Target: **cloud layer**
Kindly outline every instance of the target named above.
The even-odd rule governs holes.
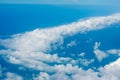
[[[75,35],[76,34],[81,33],[81,34],[89,31],[98,30],[106,28],[113,24],[120,22],[120,14],[114,14],[110,16],[94,17],[93,17],[86,19],[77,21],[70,24],[58,26],[50,28],[42,29],[37,29],[33,31],[17,34],[14,35],[7,39],[0,39],[0,45],[6,48],[7,49],[1,49],[0,51],[0,55],[5,55],[4,59],[12,64],[18,64],[24,66],[28,68],[34,69],[40,71],[40,73],[37,78],[36,76],[34,79],[36,80],[40,79],[41,80],[62,80],[60,79],[67,80],[86,80],[84,79],[91,80],[107,80],[108,78],[112,80],[119,80],[119,76],[117,75],[120,72],[115,72],[116,70],[120,70],[119,65],[120,60],[119,59],[114,62],[109,64],[104,67],[102,67],[96,71],[96,72],[92,69],[85,70],[80,67],[77,64],[77,62],[79,62],[83,64],[85,66],[87,66],[93,62],[94,62],[94,59],[88,60],[84,58],[79,58],[81,59],[75,60],[70,57],[61,57],[56,53],[49,54],[51,52],[64,44],[64,38]],[[96,41],[94,48],[94,52],[99,61],[100,61],[105,58],[108,53],[111,54],[120,54],[120,51],[116,49],[109,50],[105,52],[97,48],[101,45],[97,42]],[[71,41],[71,42],[67,44],[67,48],[78,45],[77,44],[76,41]],[[9,73],[10,76],[13,76],[14,74]],[[85,53],[83,54],[82,52],[82,57],[86,54]],[[114,65],[116,66],[117,64],[117,66],[114,70]],[[49,73],[55,73],[51,75]],[[113,73],[117,74],[116,75],[111,74]],[[21,79],[23,78],[19,77],[17,77]],[[110,69],[113,68],[113,70]],[[111,76],[111,78],[108,77]],[[54,65],[49,65],[52,64]]]

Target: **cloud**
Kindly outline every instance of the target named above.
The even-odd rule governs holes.
[[[98,60],[101,61],[108,56],[107,55],[105,52],[98,49],[94,51],[95,54]]]
[[[86,70],[86,71],[81,68],[78,68],[78,66],[73,66],[70,64],[65,65],[67,66],[62,65],[58,65],[54,68],[57,68],[57,70],[60,70],[55,73],[51,75],[45,72],[41,72],[38,76],[37,79],[39,79],[43,80],[41,79],[46,80],[44,79],[51,80],[80,80],[78,79],[85,80],[83,79],[92,80],[99,80],[98,73],[93,71],[94,70],[88,69],[90,70]]]
[[[40,77],[44,77],[44,79],[42,80],[48,79],[46,80],[52,80],[54,79],[59,80],[63,79],[61,80],[86,80],[84,79],[91,80],[109,80],[107,79],[112,80],[119,80],[120,76],[119,74],[120,72],[120,67],[119,62],[120,64],[120,59],[117,59],[116,61],[106,65],[106,66],[99,68],[97,72],[93,71],[92,69],[84,70],[81,68],[76,67],[78,66],[73,66],[69,64],[65,66],[63,65],[58,65],[57,68],[58,69],[60,70],[61,71],[59,71],[56,73],[51,75],[47,73],[43,72],[45,73],[41,72],[40,75],[38,77],[38,78]],[[66,75],[68,74],[72,75],[70,76]],[[62,72],[61,70],[62,69]],[[48,78],[49,76],[49,79]]]
[[[71,80],[69,76],[68,76],[64,73],[61,72],[57,73],[51,76],[50,80]]]
[[[95,42],[94,49],[94,50],[98,49],[101,44],[100,42]]]
[[[61,57],[56,53],[52,53],[52,50],[54,50],[63,45],[64,43],[64,38],[75,35],[75,34],[82,33],[94,30],[105,29],[103,28],[109,27],[109,25],[119,22],[120,22],[120,14],[114,14],[110,16],[94,17],[92,17],[87,19],[78,21],[79,22],[74,22],[70,24],[53,27],[52,28],[38,29],[28,32],[17,34],[14,35],[7,39],[0,39],[0,46],[2,46],[6,48],[7,49],[0,50],[0,55],[5,55],[4,58],[4,59],[12,64],[17,64],[40,71],[44,72],[46,73],[40,73],[40,77],[38,77],[42,80],[47,79],[53,79],[55,78],[59,80],[60,79],[64,79],[61,77],[65,77],[66,80],[79,80],[81,77],[81,80],[87,79],[88,80],[100,80],[98,76],[99,73],[94,71],[90,69],[86,70],[84,70],[76,64],[75,65],[70,61],[76,62],[80,60],[74,60],[73,58],[69,57]],[[100,50],[97,48],[101,45],[98,43],[96,43],[94,47],[95,53],[98,59],[101,60],[106,57],[105,52]],[[94,60],[80,59],[81,62],[85,65],[87,65],[94,61]],[[75,45],[76,45],[74,41],[69,43],[69,47]],[[8,74],[8,76],[12,77],[14,75]],[[69,73],[71,76],[70,78],[68,75]],[[48,74],[50,73],[53,73],[53,75]],[[52,64],[53,62],[53,65],[49,65]],[[82,54],[83,56],[85,55],[83,54]]]
[[[85,56],[85,52],[83,52],[79,54],[80,57],[84,57]]]
[[[120,78],[120,74],[119,76],[120,72],[120,58],[117,59],[117,60],[109,64],[104,67],[100,68],[101,73],[102,77],[103,75],[102,80],[108,80],[106,79],[113,80],[119,80]]]
[[[59,63],[65,63],[63,62],[67,63],[71,61],[71,58],[67,57],[58,57],[57,54],[52,54],[54,55],[48,54],[47,54],[40,52],[31,52],[27,51],[29,52],[25,51],[17,51],[5,50],[1,50],[0,53],[3,53],[1,54],[6,55],[6,59],[5,57],[6,61],[7,61],[13,64],[20,64],[26,67],[34,69],[43,71],[50,72],[52,71],[53,73],[55,71],[53,67],[47,64],[48,63],[54,63],[59,64],[57,63],[61,64]]]
[[[107,50],[107,53],[112,54],[116,54],[120,56],[120,49],[110,49],[112,50]]]
[[[96,57],[99,61],[101,61],[105,58],[107,58],[110,54],[114,54],[115,56],[115,54],[119,56],[120,56],[120,49],[111,49],[104,51],[100,50],[99,47],[101,43],[99,42],[95,42],[94,48],[94,52]]]
[[[10,58],[10,60],[16,61],[16,60],[20,58],[24,59],[28,58],[26,59],[31,59],[32,58],[36,60],[37,62],[37,60],[45,62],[56,62],[60,63],[62,61],[68,61],[71,59],[67,57],[66,58],[62,57],[58,57],[58,55],[56,54],[50,55],[52,54],[47,54],[40,52],[36,52],[22,51],[15,51],[7,50],[9,51],[3,50],[0,51],[2,54],[9,54]],[[24,53],[25,53],[25,54],[24,55]],[[22,54],[22,55],[21,56],[21,54]],[[12,58],[12,56],[13,56],[13,57]]]
[[[78,45],[77,44],[76,40],[72,41],[71,42],[67,44],[67,48],[74,46]]]
[[[51,28],[41,29],[37,29],[33,31],[24,33],[22,34],[17,34],[13,36],[11,37],[13,38],[2,40],[0,40],[0,44],[6,47],[7,48],[14,49],[12,50],[25,51],[40,51],[45,52],[51,49],[51,45],[55,45],[55,44],[59,45],[63,44],[63,39],[64,37],[73,35],[78,33],[82,33],[88,31],[102,29],[107,27],[112,24],[119,22],[120,22],[120,14],[113,14],[115,15],[100,17],[93,17],[86,20],[79,20],[81,21],[71,23],[71,24],[59,26]]]
[[[101,61],[108,56],[107,55],[104,51],[103,51],[99,49],[99,47],[101,43],[97,42],[96,42],[94,46],[94,52],[98,60]]]
[[[3,80],[22,80],[24,79],[20,76],[10,72],[7,72],[6,74],[6,78]]]
[[[98,73],[93,71],[90,69],[85,71],[83,70],[82,70],[72,75],[72,80],[86,80],[84,79],[91,80],[100,80],[99,76],[98,78]]]
[[[40,72],[41,73],[37,76],[39,77],[34,78],[34,80],[50,80],[50,75],[48,73],[44,72]]]
[[[79,63],[85,65],[83,66],[87,66],[95,61],[94,60],[94,59],[89,60],[85,59],[81,59],[81,58],[77,61],[81,62]]]

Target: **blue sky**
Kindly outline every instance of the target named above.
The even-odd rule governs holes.
[[[109,44],[108,46],[103,46],[106,40],[102,41],[100,41],[99,36],[102,40],[103,37],[100,37],[104,34],[97,34],[99,33],[93,34],[98,36],[94,38],[94,39],[89,36],[90,38],[86,40],[83,39],[87,37],[88,32],[94,31],[103,30],[109,27],[113,27],[112,29],[116,27],[114,26],[110,26],[108,25],[113,25],[120,22],[120,13],[116,14],[115,14],[107,16],[97,17],[93,17],[68,24],[44,29],[36,29],[32,31],[27,31],[24,33],[15,34],[15,35],[9,38],[9,37],[5,39],[0,39],[0,46],[5,47],[5,48],[0,50],[0,60],[3,60],[0,64],[0,71],[1,75],[5,75],[5,79],[1,78],[4,80],[31,80],[29,79],[36,80],[119,80],[120,76],[120,49],[113,46],[111,39],[116,39],[120,40],[118,35],[116,38],[110,38],[110,36],[114,36],[116,31],[111,31],[112,35],[105,37],[112,47],[112,48],[108,48]],[[108,62],[109,55],[110,57],[111,55],[110,60],[114,58],[114,56],[115,56],[119,57],[114,61],[110,63],[105,64],[105,66],[102,66],[105,62]],[[80,38],[84,40],[83,41],[78,38],[74,39],[75,40],[71,39],[71,36],[76,36],[74,35],[79,34]],[[105,30],[105,32],[103,31],[100,33],[105,33],[104,35],[108,34],[110,32]],[[78,48],[81,52],[77,51],[76,53],[75,50],[77,50],[72,47]],[[115,41],[119,48],[119,41]],[[54,50],[58,50],[56,49],[60,49],[57,51],[61,53],[59,53],[54,52]],[[70,42],[67,42],[65,38],[68,38]],[[106,47],[109,49],[104,50],[101,48],[103,48]],[[73,52],[68,52],[69,48],[71,51],[73,48]],[[95,64],[91,69],[90,65]],[[88,67],[88,70],[84,69],[84,67]],[[91,48],[90,49],[86,49],[87,46]],[[84,34],[83,38],[80,34]],[[87,44],[86,45],[86,47],[85,47],[83,43]],[[100,65],[100,67],[97,68],[97,65]],[[60,54],[64,54],[61,57]],[[34,71],[38,71],[38,75],[36,72]],[[60,52],[60,50],[64,51]],[[90,58],[88,57],[93,56]],[[118,30],[120,30],[119,27]],[[93,44],[91,42],[92,40]],[[84,48],[84,50],[81,49]],[[64,55],[69,55],[67,56]]]
[[[84,4],[95,5],[93,4],[98,5],[119,5],[120,1],[120,0],[0,0],[0,3],[10,3],[14,4],[12,3],[17,4]]]
[[[119,24],[120,26],[120,13],[114,13],[116,14],[106,16],[106,14],[110,14],[114,12],[113,6],[119,6],[120,1],[114,0],[57,0],[4,0],[0,0],[1,8],[0,14],[1,20],[0,29],[2,33],[7,33],[9,34],[4,36],[0,34],[0,79],[2,75],[2,80],[30,80],[28,79],[37,80],[93,80],[119,80],[120,78],[120,34],[119,36],[120,29]],[[78,9],[72,10],[73,8],[68,8],[63,9],[53,5],[35,6],[36,5],[37,4],[70,4],[74,5],[79,4],[85,6],[85,8]],[[63,23],[65,25],[56,25],[58,22],[65,22],[65,18],[67,23],[71,19],[72,22],[67,24]],[[39,23],[45,24],[49,25],[50,27],[44,27],[46,28],[41,27]],[[102,5],[110,5],[108,7],[111,11],[105,9],[106,7]],[[93,5],[94,10],[90,7],[85,5]],[[101,5],[97,7],[102,8],[102,10],[94,6],[95,5]],[[34,30],[29,31],[32,25]],[[22,30],[25,31],[20,33],[16,31]],[[8,33],[13,31],[14,35]],[[58,18],[64,18],[61,21]],[[100,17],[98,13],[101,15],[105,15]],[[18,4],[25,4],[23,6]],[[81,19],[76,21],[79,17]],[[49,24],[53,25],[54,24],[55,26],[51,26]],[[5,5],[7,4],[13,4],[11,5]],[[59,15],[63,15],[63,17],[59,16]],[[17,32],[18,33],[14,33],[14,31]],[[69,18],[67,18],[67,14],[68,16]],[[27,5],[26,4],[30,4],[30,5]],[[75,22],[74,18],[75,16]],[[37,30],[36,26],[37,24]]]

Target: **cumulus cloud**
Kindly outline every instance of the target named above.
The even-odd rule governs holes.
[[[81,59],[81,57],[78,61],[85,66],[87,66],[95,61],[94,60],[94,59],[89,60],[85,59]]]
[[[79,79],[84,80],[84,79],[91,80],[99,80],[98,73],[93,71],[92,69],[86,70],[86,71],[81,68],[78,68],[78,66],[73,66],[70,64],[69,64],[65,66],[64,65],[60,65],[56,66],[56,68],[61,71],[58,71],[55,73],[51,75],[45,72],[41,72],[39,76],[38,75],[37,79],[50,80],[81,80]]]
[[[6,73],[6,78],[3,80],[22,80],[24,79],[20,76],[16,74],[9,72]]]
[[[93,71],[92,69],[84,70],[83,69],[78,67],[79,66],[72,66],[71,64],[65,65],[67,66],[61,65],[59,65],[55,67],[59,70],[61,70],[56,73],[52,75],[49,74],[44,72],[43,74],[43,72],[39,74],[41,75],[38,76],[38,79],[40,76],[40,79],[44,77],[44,78],[43,80],[52,80],[54,79],[59,80],[63,79],[61,80],[86,80],[84,79],[91,80],[109,80],[107,79],[112,80],[119,80],[120,76],[119,73],[120,75],[120,64],[119,66],[120,62],[120,59],[117,59],[116,61],[106,65],[106,66],[99,68],[97,72]],[[70,76],[66,75],[68,74],[72,75]],[[49,79],[48,78],[49,76]]]
[[[83,52],[79,54],[80,57],[84,57],[85,56],[85,52]]]
[[[99,80],[98,73],[90,69],[88,70],[84,70],[76,64],[77,65],[73,65],[71,61],[75,62],[77,61],[69,57],[61,57],[56,53],[49,54],[58,47],[60,47],[64,42],[64,38],[75,35],[75,34],[79,33],[83,33],[89,31],[102,29],[107,27],[112,24],[119,22],[120,22],[120,14],[115,14],[110,16],[94,17],[90,18],[76,22],[70,23],[72,24],[63,25],[55,27],[43,29],[37,29],[33,31],[17,34],[14,35],[7,39],[0,39],[0,46],[3,46],[7,49],[0,50],[0,54],[3,55],[5,55],[5,60],[13,64],[17,64],[30,68],[45,72],[46,73],[40,73],[40,77],[38,77],[39,79],[44,80],[54,79],[56,78],[58,80],[62,79],[68,80],[72,79],[73,80],[80,80],[78,79],[85,80],[83,79],[92,80]],[[101,60],[106,57],[106,54],[102,51],[97,48],[101,45],[98,43],[96,43],[94,47],[94,51],[98,59],[98,60],[102,61]],[[87,65],[93,62],[95,60],[91,60],[89,61],[85,59],[79,60],[85,65]],[[68,43],[68,47],[70,47],[74,45],[77,45],[75,41]],[[10,74],[6,75],[10,78],[7,79],[11,79],[15,74],[8,73]],[[51,78],[49,72],[54,73]],[[84,56],[83,52],[80,56]],[[50,63],[54,63],[54,65],[50,65]],[[71,76],[71,77],[67,75],[68,74],[72,75]],[[17,78],[21,79],[20,77]]]
[[[105,58],[106,58],[111,54],[117,55],[120,56],[120,49],[111,49],[104,51],[99,49],[99,47],[101,43],[99,42],[95,42],[94,48],[94,52],[96,57],[99,61],[101,61]]]
[[[104,51],[103,51],[99,49],[99,47],[101,43],[97,42],[96,42],[94,46],[94,52],[98,60],[101,61],[108,56],[107,55]]]
[[[108,28],[108,25],[115,23],[120,22],[120,14],[115,14],[110,16],[104,17],[100,17],[90,18],[86,20],[79,20],[81,21],[71,23],[71,24],[59,26],[51,28],[47,29],[49,28],[43,29],[37,29],[33,31],[24,33],[23,34],[19,34],[12,36],[14,37],[10,39],[0,40],[0,44],[6,47],[7,48],[13,49],[14,50],[35,51],[43,51],[50,50],[51,48],[51,46],[49,45],[53,44],[53,45],[58,43],[59,41],[59,45],[63,43],[63,40],[64,36],[68,36],[73,35],[75,34],[84,32],[94,30],[105,28],[107,26]]]
[[[116,54],[120,56],[120,49],[110,49],[112,50],[107,50],[107,53],[112,54]]]
[[[34,80],[50,80],[50,77],[48,73],[44,72],[40,72],[41,73],[37,76],[39,77],[34,78]]]
[[[64,73],[60,72],[62,73],[58,72],[60,73],[57,73],[51,76],[50,80],[71,80],[69,76],[68,76]]]
[[[74,46],[78,45],[77,44],[76,40],[72,41],[71,42],[67,44],[67,48]]]
[[[104,67],[100,68],[101,75],[103,76],[102,79],[103,80],[108,80],[106,79],[113,80],[119,80],[120,78],[120,74],[119,76],[120,72],[120,58],[117,59],[117,60],[109,64]]]
[[[93,71],[90,69],[86,71],[84,71],[82,70],[77,73],[72,75],[72,80],[86,80],[84,79],[91,80],[99,80],[98,73]]]
[[[24,59],[28,58],[26,59],[31,59],[32,58],[37,61],[38,59],[38,61],[49,62],[55,62],[59,63],[63,61],[68,61],[71,59],[67,57],[66,58],[62,57],[58,57],[58,55],[56,54],[51,55],[53,54],[46,54],[42,52],[36,52],[22,51],[18,51],[6,50],[8,51],[4,50],[1,50],[0,53],[5,54],[9,54],[8,57],[10,56],[10,60],[17,61],[17,59],[21,59],[20,58]],[[22,54],[22,55],[21,56],[21,54]]]

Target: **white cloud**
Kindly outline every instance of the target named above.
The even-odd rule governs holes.
[[[100,17],[90,18],[86,20],[83,20],[66,25],[64,25],[56,27],[43,29],[37,29],[33,31],[20,34],[14,35],[10,39],[6,39],[0,40],[0,44],[9,49],[0,53],[3,54],[4,52],[9,55],[9,54],[13,56],[9,59],[16,61],[15,60],[17,61],[15,57],[21,58],[21,59],[31,61],[31,59],[37,61],[37,59],[43,61],[52,61],[59,60],[56,58],[58,58],[56,54],[52,55],[46,54],[43,53],[50,51],[52,49],[52,46],[57,46],[59,46],[63,44],[63,38],[66,36],[68,36],[76,34],[80,32],[82,33],[83,32],[105,28],[106,26],[120,21],[120,14],[113,14],[115,15],[104,17]],[[28,58],[29,59],[24,59],[24,58]],[[12,50],[13,52],[9,51]],[[51,47],[51,43],[52,45]],[[99,50],[98,52],[100,52]]]
[[[71,80],[69,76],[68,77],[65,73],[59,72],[51,76],[50,80]]]
[[[86,80],[84,79],[91,80],[109,80],[107,79],[112,80],[119,80],[120,78],[120,74],[119,76],[120,72],[120,58],[116,60],[116,61],[106,65],[107,66],[101,67],[98,71],[98,72],[93,71],[92,69],[84,70],[80,68],[79,69],[76,65],[76,67],[69,64],[65,66],[61,65],[57,66],[60,67],[57,69],[61,69],[63,70],[63,71],[60,72],[63,72],[65,74],[65,72],[64,72],[65,71],[69,74],[72,74],[71,78],[72,76],[71,80]],[[97,76],[99,75],[102,77]],[[65,69],[64,71],[63,69]]]
[[[111,49],[104,51],[100,50],[99,47],[101,43],[99,42],[95,42],[94,48],[94,52],[96,56],[96,58],[100,61],[101,61],[105,58],[109,56],[109,54],[115,54],[119,56],[120,56],[120,49]]]
[[[94,60],[94,59],[89,60],[85,59],[80,59],[78,60],[82,65],[87,66],[95,61]]]
[[[34,80],[50,80],[50,77],[48,73],[44,72],[40,72],[41,73],[37,76],[39,77],[34,78]]]
[[[98,76],[97,77],[98,73],[93,71],[90,69],[85,71],[83,70],[82,70],[77,73],[72,75],[72,80],[100,80]]]
[[[107,53],[112,54],[116,54],[120,56],[120,49],[110,49],[112,50],[107,50]]]
[[[98,60],[101,61],[108,56],[107,55],[105,52],[98,49],[94,51],[95,54]]]
[[[44,78],[43,77],[48,79],[48,80],[52,80],[54,79],[59,80],[63,79],[61,80],[86,80],[84,79],[91,80],[109,80],[107,79],[112,80],[119,80],[120,76],[119,73],[120,75],[120,59],[117,59],[116,61],[105,66],[100,68],[97,72],[93,71],[92,69],[84,70],[81,68],[76,67],[78,66],[72,66],[71,64],[65,65],[67,66],[63,65],[58,65],[54,67],[58,70],[57,73],[53,74],[54,75],[50,75],[47,73],[42,73],[41,75],[41,72],[39,77],[40,77]],[[71,76],[66,75],[66,74],[70,74]],[[102,77],[97,76],[99,75]],[[49,79],[47,78],[49,77]],[[46,79],[42,79],[44,80]]]
[[[46,79],[49,80],[80,80],[78,79],[85,80],[83,79],[92,80],[99,80],[99,79],[98,75],[97,77],[98,73],[93,71],[93,70],[90,69],[86,70],[86,71],[81,68],[78,68],[78,66],[73,66],[70,64],[65,65],[67,66],[63,65],[56,65],[55,68],[57,70],[56,73],[55,73],[51,75],[45,72],[43,73],[42,71],[42,75],[40,72],[40,75],[35,79],[39,79],[43,80],[41,79],[46,80]]]
[[[119,76],[120,72],[120,58],[117,59],[117,60],[107,65],[105,65],[105,67],[100,68],[101,73],[102,77],[103,75],[102,80],[109,80],[107,79],[112,80],[119,80],[120,78],[120,74]]]
[[[27,51],[29,52],[25,51],[17,51],[5,50],[1,50],[0,53],[1,53],[5,55],[6,55],[7,59],[6,57],[6,60],[13,64],[20,64],[26,67],[31,68],[38,70],[50,72],[53,71],[54,73],[54,68],[51,66],[47,64],[46,65],[46,61],[48,63],[66,63],[71,61],[71,58],[65,57],[58,57],[57,54],[52,54],[54,55],[48,54],[47,54],[40,52],[31,52]]]
[[[84,57],[85,56],[85,52],[83,52],[79,54],[80,57]]]
[[[9,72],[6,73],[6,78],[3,80],[22,80],[24,79],[20,76],[16,74]]]
[[[0,50],[0,54],[2,55],[6,55],[4,58],[11,63],[15,64],[19,64],[26,67],[31,68],[42,71],[45,71],[46,73],[40,73],[40,79],[47,79],[49,80],[49,74],[48,76],[47,72],[51,72],[58,73],[52,77],[52,79],[55,78],[60,79],[64,79],[61,77],[65,77],[66,80],[67,80],[71,79],[65,74],[72,74],[72,80],[79,80],[81,77],[81,80],[85,79],[90,80],[99,80],[99,77],[96,75],[99,74],[95,72],[89,69],[90,70],[83,70],[77,65],[72,66],[74,65],[72,63],[68,64],[68,62],[73,61],[74,61],[74,59],[67,57],[60,57],[56,54],[58,53],[49,54],[49,50],[50,52],[51,50],[61,46],[63,44],[65,36],[66,37],[71,36],[78,33],[83,33],[87,31],[96,30],[102,29],[107,27],[112,24],[119,22],[120,22],[120,14],[113,14],[115,15],[99,17],[94,17],[84,20],[79,20],[81,21],[71,23],[71,24],[54,27],[53,28],[39,29],[34,30],[34,31],[13,35],[12,38],[4,39],[0,39],[0,45],[5,47],[8,48],[4,50]],[[98,59],[101,60],[106,57],[105,52],[100,50],[97,48],[101,45],[98,43],[97,42],[94,48],[95,51],[94,51]],[[7,73],[8,79],[8,80],[12,79],[15,74],[13,74],[9,73],[8,75]],[[56,63],[56,64],[52,66],[46,63]],[[89,62],[85,60],[83,63],[85,62],[85,65],[89,64],[87,63]],[[60,76],[61,76],[60,78],[58,72],[59,73],[63,73]],[[16,80],[19,78],[20,79],[22,78],[18,77],[17,76]],[[74,42],[72,42],[72,45],[73,45]],[[71,45],[71,44],[69,45],[70,47]],[[90,61],[91,62],[94,60]],[[118,77],[117,75],[116,77]],[[65,63],[67,64],[64,64]]]
[[[103,51],[99,49],[99,47],[101,43],[97,42],[96,42],[94,46],[94,52],[98,60],[101,61],[105,58],[107,57],[107,53],[106,53]]]
[[[100,42],[95,42],[94,49],[94,50],[98,49],[101,44]]]
[[[64,64],[60,65],[55,65],[54,67],[57,72],[69,73],[70,74],[76,72],[76,70],[80,69],[77,67],[79,66],[72,66],[72,64],[62,65]]]
[[[67,48],[74,46],[78,45],[77,44],[76,40],[72,41],[71,42],[67,44]]]
[[[76,34],[80,32],[83,33],[81,32],[85,32],[87,31],[100,29],[104,28],[109,25],[115,23],[120,22],[120,14],[115,14],[110,16],[104,17],[100,17],[90,18],[86,20],[79,20],[81,21],[71,23],[71,24],[59,26],[53,28],[39,29],[33,30],[35,31],[28,32],[21,34],[14,35],[13,38],[10,39],[0,40],[0,44],[6,47],[14,50],[31,51],[43,51],[50,50],[51,48],[50,44],[55,44],[59,42],[60,45],[61,43],[62,45],[64,36],[67,36]]]

